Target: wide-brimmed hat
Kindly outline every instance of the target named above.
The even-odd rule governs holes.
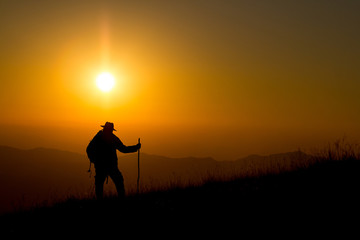
[[[105,128],[103,129],[107,128],[105,129],[110,129],[114,131],[116,131],[114,128],[114,124],[110,122],[106,122],[105,125],[101,125],[101,127]]]

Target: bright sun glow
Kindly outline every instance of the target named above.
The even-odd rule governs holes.
[[[111,74],[107,72],[102,72],[104,73],[99,74],[96,79],[96,84],[99,89],[104,92],[108,92],[114,87],[115,83],[115,79],[112,74]]]

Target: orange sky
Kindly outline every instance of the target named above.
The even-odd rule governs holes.
[[[24,148],[47,147],[83,152],[88,142],[105,121],[112,121],[118,130],[116,134],[128,145],[135,144],[140,136],[142,140],[144,152],[169,156],[212,156],[218,159],[235,159],[252,153],[265,154],[315,147],[345,136],[355,140],[360,139],[360,93],[360,34],[358,29],[360,6],[359,1],[222,1],[218,0],[180,1],[27,1],[5,1],[0,2],[0,105],[1,109],[0,128],[0,144]],[[96,88],[95,77],[103,71],[110,71],[117,78],[115,87],[110,93],[103,93]]]

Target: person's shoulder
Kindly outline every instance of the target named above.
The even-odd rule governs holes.
[[[102,136],[103,134],[103,130],[99,130],[95,136],[96,137]]]
[[[116,141],[120,141],[120,142],[122,141],[118,138],[120,137],[118,137],[113,133],[112,132],[113,140]]]

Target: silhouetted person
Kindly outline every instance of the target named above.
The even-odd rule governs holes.
[[[118,168],[118,161],[116,151],[117,150],[124,153],[131,153],[136,151],[142,147],[140,143],[136,145],[132,146],[125,146],[116,135],[113,134],[114,128],[114,123],[107,122],[102,126],[104,130],[100,130],[91,141],[87,147],[87,152],[89,157],[92,162],[94,162],[96,175],[95,176],[95,191],[97,199],[103,199],[103,188],[105,180],[109,176],[113,181],[116,187],[118,195],[122,199],[125,195],[124,181],[122,175]]]

